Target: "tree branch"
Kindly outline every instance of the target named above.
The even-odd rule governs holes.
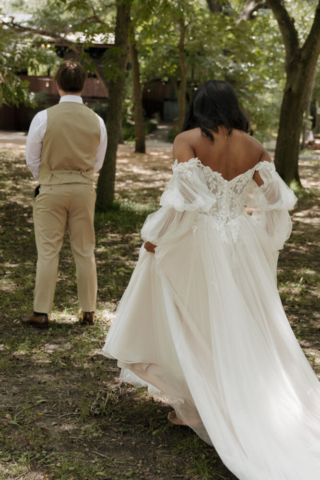
[[[17,32],[18,33],[32,33],[36,35],[38,35],[50,37],[56,39],[61,39],[68,44],[72,45],[74,43],[67,40],[59,34],[55,32],[40,29],[32,27],[26,27],[16,23],[12,20],[11,22],[6,22],[0,19],[0,23],[4,26],[5,26]]]
[[[78,24],[77,25],[85,25],[83,24],[90,23],[94,23],[95,22],[100,24],[104,26],[108,26],[108,24],[103,20],[95,13],[92,16],[85,19]],[[75,25],[73,27],[77,26]]]
[[[207,0],[208,7],[211,13],[217,13],[222,12],[224,4],[225,5],[230,5],[229,2],[230,1],[224,0],[225,1],[213,0]]]
[[[58,33],[50,31],[43,30],[32,27],[27,27],[16,24],[13,20],[9,23],[4,21],[0,19],[0,24],[8,27],[19,33],[31,33],[43,36],[47,36],[62,43],[63,46],[66,46],[73,50],[77,55],[80,55],[82,50],[80,47],[73,42],[68,40],[62,35]],[[107,82],[104,76],[102,67],[93,59],[92,60],[94,67],[94,71],[97,77],[105,88],[106,92],[108,92]]]
[[[302,48],[302,58],[307,61],[316,62],[318,58],[320,51],[320,0],[319,1],[316,10],[314,20],[311,29],[307,38]]]
[[[117,3],[115,2],[111,3],[109,3],[103,4],[104,9],[105,8],[109,8],[117,5]]]
[[[272,10],[277,21],[283,38],[286,54],[286,64],[288,64],[299,48],[299,40],[297,31],[294,25],[294,20],[289,14],[284,5],[284,0],[266,0],[268,4]]]
[[[264,0],[257,1],[255,0],[246,0],[246,1],[241,12],[239,17],[237,21],[237,25],[243,21],[248,21],[253,19],[254,18],[253,13],[260,9],[265,8],[266,8],[266,1]]]

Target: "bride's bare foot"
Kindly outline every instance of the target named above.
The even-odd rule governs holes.
[[[172,424],[182,426],[189,426],[181,420],[177,415],[175,411],[170,411],[168,415],[168,419]]]

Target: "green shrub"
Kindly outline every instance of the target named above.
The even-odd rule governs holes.
[[[158,124],[157,121],[152,119],[153,120],[147,120],[145,123],[145,133],[148,134],[153,132],[158,129],[157,128]]]
[[[131,142],[130,141],[135,141],[134,123],[124,121],[122,125],[123,140]],[[151,133],[157,129],[157,122],[154,120],[146,120],[144,124],[145,133],[147,136],[150,132]]]
[[[107,103],[105,102],[96,102],[88,105],[90,109],[91,109],[98,115],[105,120],[106,119],[107,107]]]
[[[135,140],[134,124],[132,124],[127,122],[123,122],[122,127],[122,132],[123,138],[126,142],[127,141],[131,142]]]
[[[168,142],[173,143],[176,137],[179,133],[179,131],[177,127],[174,127],[169,130],[167,138]]]

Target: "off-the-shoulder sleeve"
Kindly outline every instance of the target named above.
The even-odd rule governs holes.
[[[214,194],[208,189],[201,165],[198,159],[191,159],[189,162],[183,163],[174,162],[172,169],[173,171],[173,175],[169,183],[160,200],[160,205],[164,207],[171,207],[180,212],[189,211],[208,212],[212,207],[216,200]]]
[[[201,164],[198,159],[192,159],[187,162],[178,164],[177,159],[173,165],[173,175],[168,185],[161,198],[160,203],[162,207],[156,213],[149,215],[141,231],[141,236],[144,241],[149,241],[158,246],[171,241],[175,241],[191,229],[199,212],[208,212],[216,201],[215,195],[208,189],[202,169]]]
[[[282,249],[285,241],[289,238],[292,230],[292,222],[288,210],[293,209],[297,201],[297,198],[289,187],[285,183],[278,174],[275,169],[275,164],[265,161],[259,163],[256,169],[259,173],[263,183],[259,188],[256,184],[253,198],[247,205],[255,209],[252,216],[265,230],[273,244],[274,248],[278,250]]]

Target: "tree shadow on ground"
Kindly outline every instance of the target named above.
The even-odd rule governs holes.
[[[204,443],[188,428],[174,427],[167,421],[168,405],[149,396],[144,389],[138,390],[120,382],[118,368],[115,362],[102,356],[101,351],[114,311],[129,280],[138,256],[141,243],[139,231],[147,214],[155,209],[162,190],[170,175],[170,158],[166,149],[156,155],[134,156],[129,148],[123,148],[118,167],[118,207],[110,212],[96,215],[99,297],[96,324],[92,327],[81,327],[78,322],[78,307],[74,265],[67,234],[60,256],[59,276],[51,327],[46,332],[23,327],[19,322],[20,315],[31,310],[36,262],[36,252],[32,219],[32,185],[21,154],[6,151],[0,154],[0,275],[1,297],[0,351],[0,478],[81,480],[130,478],[151,480],[235,478],[224,466],[215,451]],[[307,187],[314,189],[313,193],[304,192],[294,213],[294,232],[280,257],[278,281],[283,303],[294,330],[315,370],[319,374],[320,283],[319,268],[320,259],[319,168],[316,162],[302,164],[302,176]]]
[[[79,323],[75,268],[67,235],[60,255],[59,274],[54,306],[49,330],[41,331],[22,326],[19,322],[21,314],[31,311],[35,276],[36,252],[32,218],[32,195],[34,186],[26,169],[21,154],[3,151],[0,155],[0,275],[1,297],[0,353],[0,479],[57,479],[80,480],[133,478],[138,479],[185,479],[234,478],[223,465],[214,450],[206,445],[188,428],[174,427],[167,421],[168,405],[149,396],[144,389],[138,390],[119,381],[119,370],[115,362],[102,356],[101,351],[114,310],[129,280],[138,256],[141,243],[139,232],[147,215],[155,209],[163,186],[170,173],[165,167],[162,174],[154,174],[154,163],[136,167],[134,182],[140,186],[134,190],[132,175],[126,161],[125,169],[119,168],[121,199],[118,191],[118,202],[114,210],[96,215],[98,280],[100,285],[96,324],[92,327],[82,327]]]

